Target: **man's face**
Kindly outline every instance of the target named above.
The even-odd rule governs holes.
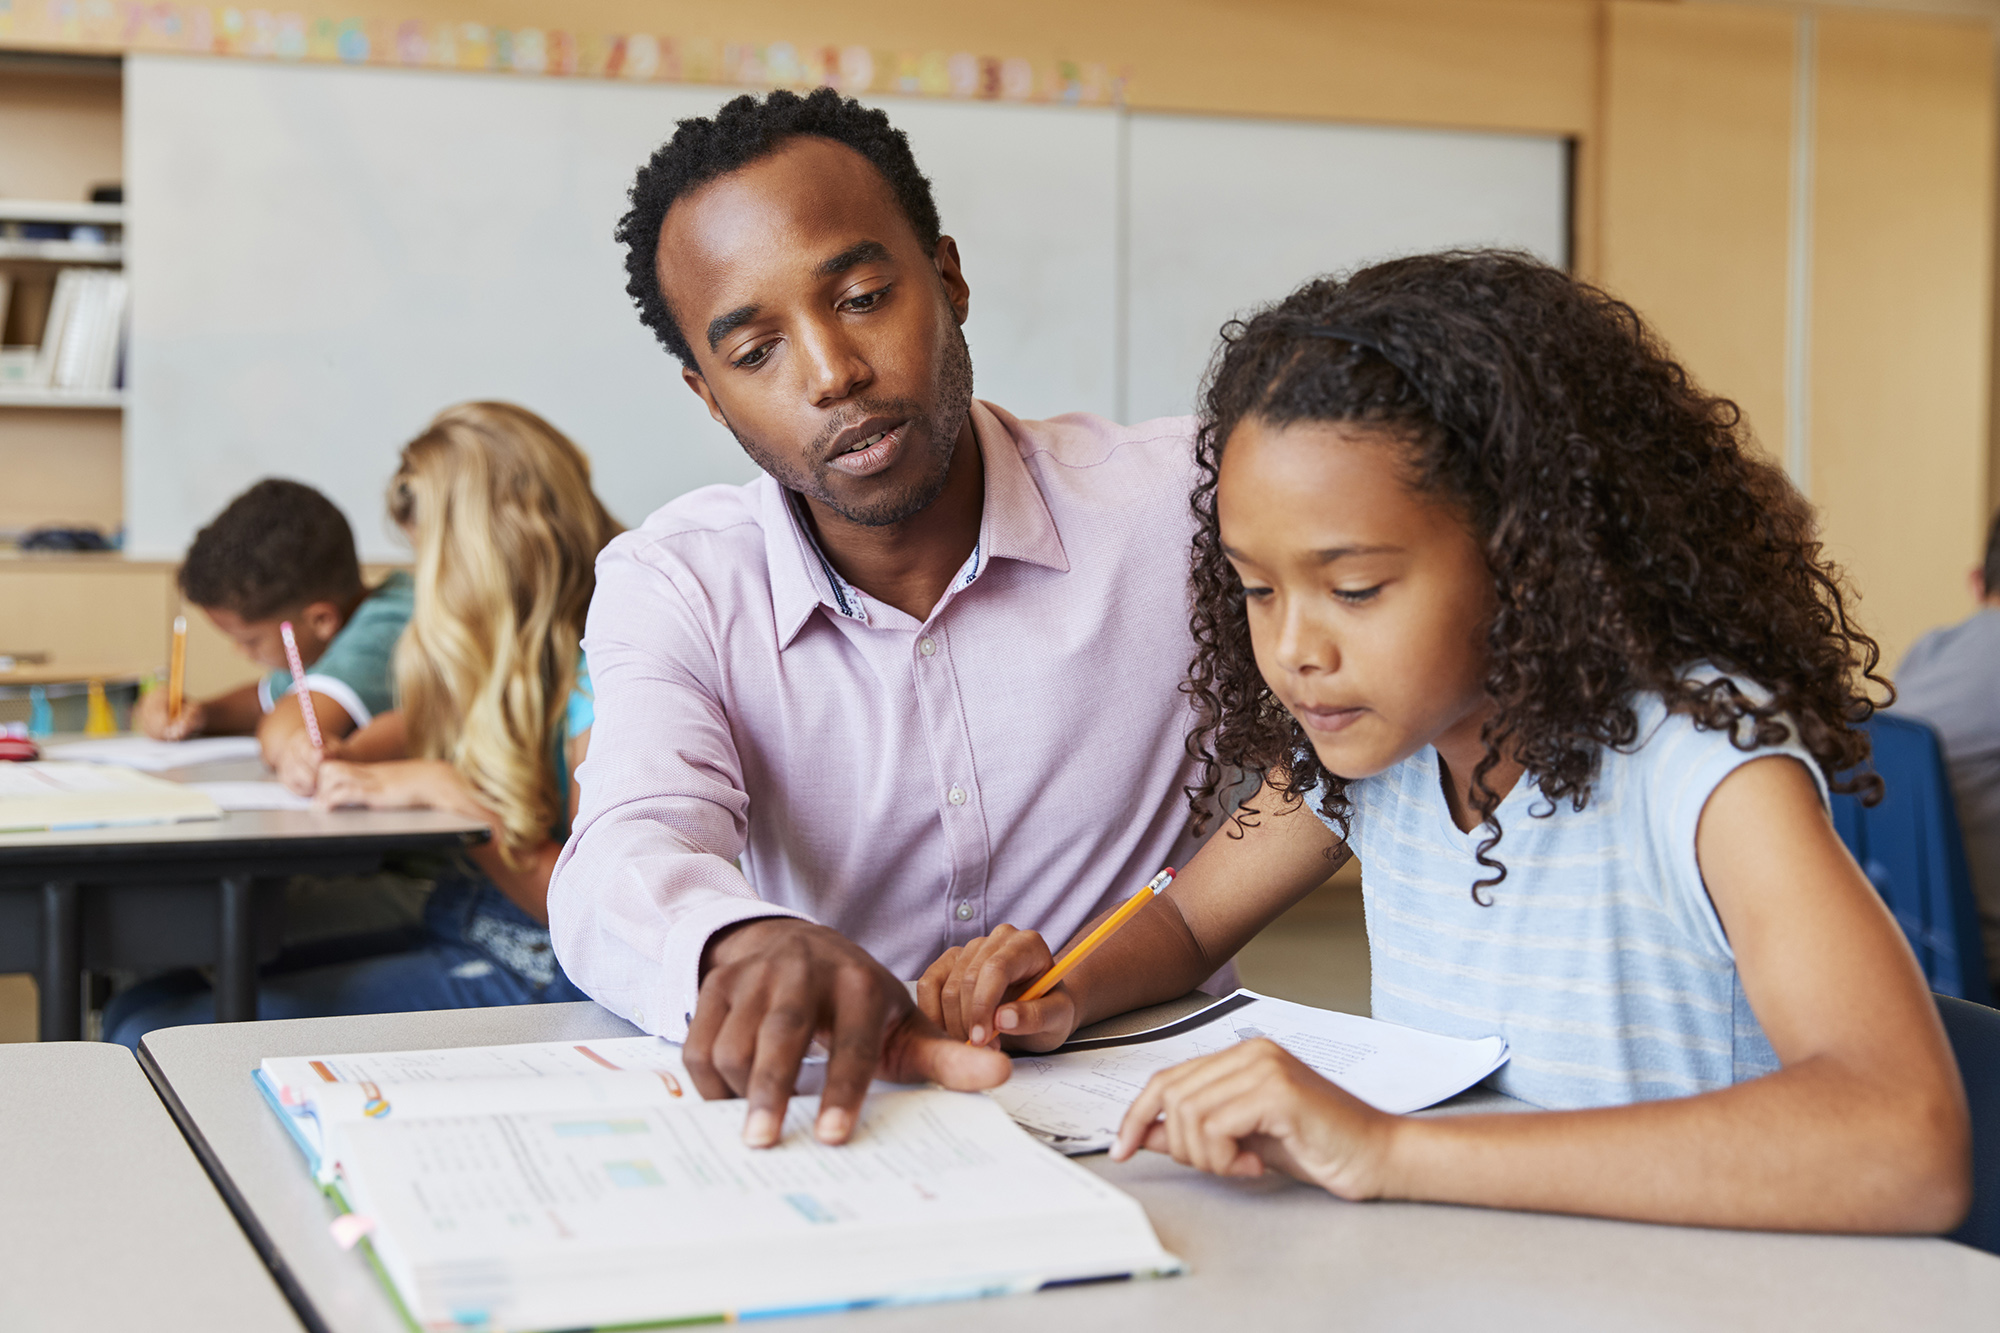
[[[853,523],[874,527],[898,523],[929,506],[941,491],[969,411],[973,374],[961,330],[970,298],[950,237],[927,253],[878,170],[859,153],[825,138],[800,136],[765,158],[707,184],[674,203],[664,221],[656,263],[666,301],[698,362],[684,377],[755,461],[778,481]]]

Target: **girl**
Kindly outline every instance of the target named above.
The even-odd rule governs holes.
[[[483,821],[493,836],[440,878],[426,906],[427,947],[413,955],[364,963],[351,970],[338,1012],[369,1012],[391,997],[399,1010],[586,999],[562,973],[548,940],[548,883],[576,807],[575,770],[585,754],[593,713],[580,639],[599,550],[620,530],[591,489],[588,462],[573,443],[534,413],[505,403],[475,402],[448,409],[405,448],[389,494],[390,517],[410,536],[416,557],[416,608],[395,655],[400,721],[414,758],[374,763],[327,761],[320,766],[315,802],[323,807],[437,808]]]
[[[1412,1118],[1374,1112],[1271,1043],[1257,1040],[1159,1073],[1128,1110],[1113,1156],[1148,1148],[1220,1175],[1284,1171],[1347,1198],[1409,1198],[1724,1226],[1870,1231],[1945,1231],[1969,1204],[1969,1131],[1962,1090],[1928,991],[1894,923],[1833,832],[1823,803],[1832,776],[1863,761],[1876,645],[1850,625],[1837,573],[1821,558],[1809,508],[1776,469],[1747,451],[1735,406],[1700,393],[1624,304],[1522,255],[1465,252],[1400,260],[1309,286],[1226,332],[1199,425],[1194,564],[1197,808],[1243,771],[1266,774],[1263,787],[1168,891],[1043,1001],[1001,1002],[1051,961],[1039,935],[1005,929],[939,959],[919,985],[923,1006],[955,1034],[1043,1051],[1092,1020],[1186,992],[1354,852],[1363,858],[1375,1017],[1456,1036],[1505,1035],[1513,1053],[1496,1086],[1544,1113]]]
[[[395,652],[396,711],[381,715],[340,750],[346,756],[414,754],[373,763],[328,757],[317,768],[315,800],[320,807],[433,808],[453,811],[487,824],[492,838],[443,870],[425,905],[421,947],[396,954],[269,975],[259,988],[260,1018],[437,1009],[587,998],[563,975],[548,940],[546,903],[549,879],[576,807],[575,769],[585,754],[593,713],[580,635],[594,584],[595,556],[619,529],[591,489],[588,462],[576,446],[541,418],[521,407],[483,401],[449,408],[404,449],[389,492],[389,514],[411,539],[416,558],[414,612]],[[207,990],[157,994],[151,982],[115,1000],[106,1031],[128,1045],[153,1028],[210,1019]]]

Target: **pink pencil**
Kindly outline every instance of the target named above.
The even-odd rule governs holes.
[[[324,744],[314,711],[309,700],[309,692],[303,688],[306,677],[304,665],[297,645],[291,621],[283,621],[280,626],[281,636],[287,657],[289,668],[295,683],[295,692],[300,701],[301,712],[309,738],[315,750],[323,751]]]

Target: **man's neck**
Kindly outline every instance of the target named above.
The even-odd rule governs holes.
[[[900,523],[876,527],[855,524],[807,497],[805,510],[825,557],[849,584],[921,622],[927,619],[978,542],[983,506],[983,463],[969,416],[959,435],[943,490],[928,507]]]

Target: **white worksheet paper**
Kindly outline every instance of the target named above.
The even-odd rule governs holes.
[[[225,812],[272,811],[305,811],[314,808],[311,799],[294,793],[280,783],[261,781],[190,782],[183,785],[210,796]]]
[[[1503,1037],[1470,1040],[1448,1037],[1345,1013],[1323,1010],[1240,990],[1216,1007],[1224,1012],[1187,1030],[1164,1029],[1174,1035],[1042,1056],[1016,1055],[1010,1081],[989,1093],[1025,1130],[1069,1156],[1107,1150],[1126,1110],[1155,1072],[1254,1038],[1269,1038],[1343,1089],[1380,1110],[1400,1114],[1416,1111],[1462,1092],[1497,1070],[1509,1056]]]
[[[262,752],[255,736],[206,737],[174,742],[139,736],[118,736],[64,743],[44,750],[45,759],[118,765],[146,772],[158,772],[197,764],[260,758]]]

